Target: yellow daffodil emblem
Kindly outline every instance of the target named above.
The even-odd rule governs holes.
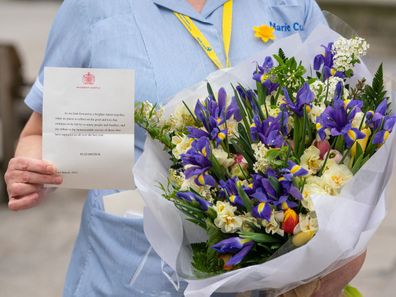
[[[253,27],[253,30],[255,34],[255,37],[260,38],[261,38],[264,43],[266,43],[270,40],[275,40],[275,33],[274,35],[275,29],[272,27],[267,25],[263,25],[261,26],[257,26]]]

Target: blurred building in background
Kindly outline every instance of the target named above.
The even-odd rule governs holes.
[[[28,212],[13,214],[6,210],[6,204],[0,204],[0,295],[7,297],[32,296],[49,297],[60,296],[68,260],[79,222],[79,218],[84,197],[84,192],[59,191],[46,204]],[[29,112],[22,104],[22,99],[37,75],[44,53],[48,33],[53,19],[61,1],[49,0],[0,0],[0,175],[0,200],[6,200],[2,186],[2,177],[7,160],[12,153],[19,131]],[[371,45],[367,63],[373,71],[382,60],[385,65],[385,71],[394,78],[396,74],[396,0],[318,0],[321,8],[338,16],[353,27],[359,35],[367,39]],[[394,250],[396,239],[388,235],[396,232],[396,217],[389,216],[372,242],[369,252],[369,256],[362,272],[354,282],[361,288],[365,296],[388,297],[395,296],[392,285],[396,280],[396,254]],[[391,201],[390,208],[396,210],[396,203]]]

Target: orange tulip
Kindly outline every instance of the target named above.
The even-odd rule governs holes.
[[[284,215],[284,219],[282,225],[282,229],[283,229],[285,233],[292,234],[296,225],[297,225],[299,220],[297,214],[293,209],[289,208],[285,211]]]

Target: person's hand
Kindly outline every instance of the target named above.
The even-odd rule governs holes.
[[[9,199],[8,207],[12,210],[16,211],[30,208],[38,204],[40,200],[44,197],[46,192],[43,188],[44,184],[51,184],[58,185],[62,183],[62,177],[58,175],[55,167],[47,162],[37,159],[21,157],[16,157],[11,159],[4,177],[6,182]]]
[[[320,286],[311,297],[333,297],[343,296],[342,292],[345,286],[351,282],[353,278],[357,275],[364,263],[366,256],[366,252],[361,255],[338,269],[334,271],[322,278],[320,282]]]
[[[342,293],[345,286],[357,275],[361,268],[364,262],[366,255],[366,251],[365,253],[354,259],[348,263],[334,271],[325,276],[319,280],[315,280],[309,283],[300,286],[282,295],[282,297],[338,297],[343,296]]]

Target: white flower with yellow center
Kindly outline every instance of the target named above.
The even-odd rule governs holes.
[[[185,180],[184,174],[182,172],[178,172],[174,169],[170,168],[168,172],[169,180],[175,187],[180,188],[184,182]]]
[[[254,226],[258,228],[260,227],[260,224],[259,224],[257,219],[250,214],[252,213],[244,213],[246,214],[239,216],[241,217],[243,222],[242,223],[241,231],[244,232],[252,232],[254,231],[252,226]]]
[[[316,121],[319,116],[323,113],[326,108],[326,105],[323,103],[319,103],[321,104],[312,104],[312,105],[311,109],[309,113],[309,117],[312,123],[316,124]]]
[[[169,121],[171,126],[178,130],[180,130],[188,126],[194,126],[195,124],[194,120],[193,118],[184,104],[179,104],[181,105],[178,105],[175,111],[170,117]]]
[[[294,234],[301,232],[307,232],[311,231],[313,232],[317,232],[318,228],[318,221],[315,212],[309,212],[309,213],[305,215],[303,214],[299,214],[299,223],[296,227],[294,231]]]
[[[315,210],[314,205],[312,198],[313,196],[318,195],[328,195],[328,194],[320,185],[316,183],[312,183],[313,180],[308,179],[306,184],[305,184],[302,192],[303,198],[301,202],[304,207],[310,211],[314,211]]]
[[[329,169],[325,171],[321,178],[323,181],[324,188],[329,194],[333,195],[337,195],[345,183],[347,183],[353,176],[352,172],[350,170],[346,165],[342,164],[338,164],[334,162],[329,168]]]
[[[213,223],[223,232],[226,233],[234,233],[237,231],[241,230],[241,229],[243,222],[243,218],[240,216],[236,216],[234,212],[236,211],[236,207],[234,207],[227,202],[220,202],[219,200],[214,208],[217,213],[217,216]]]
[[[239,136],[238,127],[238,121],[237,121],[232,117],[226,121],[227,122],[219,127],[222,129],[226,129],[227,127],[227,135],[231,138],[236,138]]]
[[[284,235],[284,231],[281,228],[281,220],[277,220],[277,218],[280,217],[276,214],[280,212],[274,211],[273,211],[270,218],[270,221],[262,220],[262,224],[265,229],[266,233],[271,234],[278,234],[282,236]],[[282,210],[281,213],[283,214]]]
[[[256,161],[253,166],[254,171],[257,173],[262,172],[266,172],[266,171],[270,165],[268,160],[266,157],[268,150],[263,143],[260,142],[256,144],[252,144],[252,147],[254,152],[254,156],[256,160]]]
[[[210,193],[210,186],[198,186],[195,182],[194,177],[189,178],[191,179],[184,179],[182,184],[180,188],[180,191],[190,191],[190,189],[192,189],[201,195],[205,197],[207,196],[207,193]]]
[[[221,166],[227,168],[233,165],[234,163],[234,159],[232,158],[228,158],[228,153],[223,149],[220,147],[212,150],[213,155],[215,156]]]
[[[276,106],[275,107],[271,106],[267,106],[267,110],[266,110],[264,105],[262,105],[261,108],[262,111],[265,116],[268,109],[268,115],[275,118],[279,115],[280,111],[280,107]]]
[[[355,128],[359,129],[362,122],[365,116],[365,114],[364,113],[360,111],[361,112],[357,112],[352,122],[352,127]],[[365,128],[365,123],[363,123],[362,128]]]
[[[183,154],[185,154],[191,147],[191,145],[193,141],[193,139],[188,137],[189,136],[182,134],[184,135],[176,135],[172,137],[172,144],[176,145],[175,146],[172,151],[172,153],[175,157],[176,159],[180,159],[180,155]]]
[[[320,159],[320,151],[317,147],[313,146],[311,146],[306,149],[301,157],[301,160],[300,165],[309,171],[310,174],[314,174],[318,172],[321,168],[324,161]]]

